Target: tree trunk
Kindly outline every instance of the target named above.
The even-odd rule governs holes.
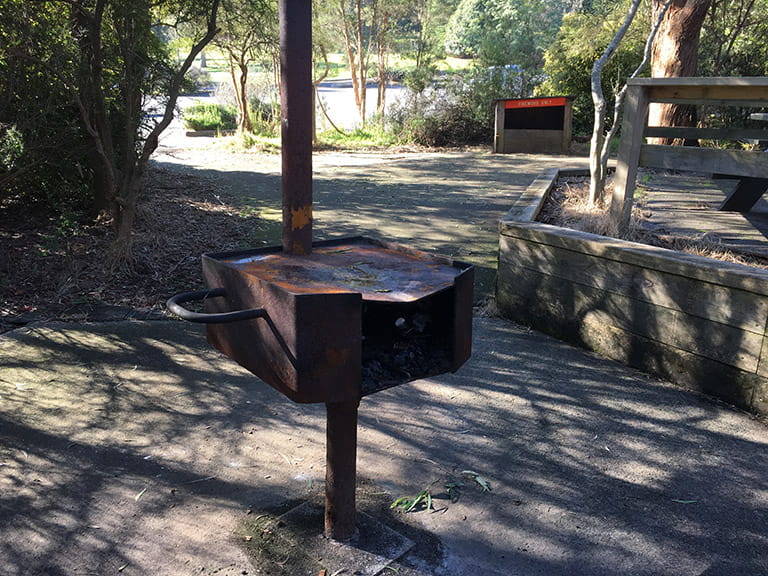
[[[120,266],[131,265],[132,257],[132,230],[135,219],[143,176],[143,169],[134,169],[124,176],[119,196],[120,200],[118,207],[114,211],[113,227],[115,236],[111,246],[111,253],[113,264]]]
[[[340,18],[342,23],[342,29],[349,65],[353,87],[353,91],[356,107],[360,110],[361,101],[359,81],[357,74],[357,60],[347,17],[344,0],[340,0],[338,6]]]
[[[674,0],[664,16],[652,47],[651,58],[651,77],[679,77],[694,76],[697,70],[700,33],[711,0]],[[693,126],[696,120],[695,108],[690,106],[667,104],[651,104],[649,112],[649,126]],[[665,4],[664,0],[653,0],[653,22],[657,19]],[[653,144],[673,144],[675,140],[668,138],[654,138]]]
[[[358,54],[358,68],[359,80],[358,82],[360,91],[358,99],[358,107],[361,120],[361,125],[365,127],[366,117],[367,77],[367,67],[368,61],[364,43],[363,28],[362,0],[356,0],[356,30]]]
[[[590,155],[589,160],[590,174],[589,206],[602,202],[605,185],[606,167],[600,160],[600,155],[605,139],[605,125],[606,101],[602,87],[602,70],[609,59],[613,56],[635,17],[640,4],[641,0],[633,0],[622,24],[617,31],[603,54],[594,62],[590,78],[591,92],[594,108],[593,132],[590,144]]]
[[[250,113],[247,93],[248,61],[240,61],[238,64],[240,70],[239,83],[237,87],[239,92],[238,101],[239,108],[238,127],[238,131],[242,133],[253,133],[253,125]]]
[[[183,78],[197,55],[212,39],[218,31],[215,21],[220,0],[213,0],[205,36],[193,45],[188,56],[172,78],[162,119],[153,127],[142,141],[139,129],[141,118],[141,94],[140,76],[145,72],[136,62],[129,36],[123,44],[125,69],[120,81],[122,98],[121,105],[122,117],[110,114],[108,102],[104,87],[104,64],[101,40],[103,15],[108,3],[104,0],[97,0],[92,12],[84,4],[72,3],[72,36],[78,39],[81,51],[80,76],[72,94],[84,128],[93,146],[93,152],[90,156],[96,176],[94,181],[95,195],[100,204],[106,204],[113,219],[114,238],[111,249],[114,260],[118,265],[130,264],[131,231],[135,217],[144,171],[151,155],[157,147],[160,135],[172,120]],[[113,133],[123,136],[116,144],[113,140]],[[128,21],[138,29],[140,23]],[[122,122],[118,131],[116,123]]]
[[[378,40],[377,62],[378,66],[378,84],[376,110],[383,124],[384,116],[386,102],[387,74],[388,38],[389,16],[386,12],[382,13],[379,29]]]

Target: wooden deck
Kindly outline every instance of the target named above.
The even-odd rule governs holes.
[[[768,181],[768,164],[764,153],[752,150],[710,148],[667,145],[669,139],[768,140],[768,130],[760,128],[647,126],[649,122],[654,122],[652,113],[658,104],[689,104],[699,106],[725,106],[743,108],[762,108],[768,104],[768,77],[743,77],[699,78],[635,78],[628,81],[620,142],[611,205],[611,217],[619,231],[625,231],[629,222],[639,167],[669,170],[718,173]],[[733,197],[732,209],[753,204],[752,192],[757,182],[745,183]],[[653,137],[652,143],[648,143],[647,137]]]
[[[736,251],[768,257],[768,201],[764,198],[758,201],[749,213],[718,211],[718,207],[737,184],[737,180],[714,180],[706,176],[646,170],[639,177],[635,199],[650,216],[644,225],[656,231],[699,238],[706,234],[712,239],[718,239],[724,246]]]

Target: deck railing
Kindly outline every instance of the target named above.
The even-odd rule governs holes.
[[[768,129],[673,127],[647,126],[649,105],[654,102],[659,103],[768,108],[768,77],[747,77],[711,78],[689,77],[685,78],[639,78],[629,80],[611,206],[611,215],[614,223],[620,231],[626,229],[629,222],[637,174],[638,166],[729,175],[742,178],[745,185],[742,189],[753,197],[762,195],[768,180],[768,155],[764,152],[728,149],[645,144],[646,137],[737,140],[768,140]]]

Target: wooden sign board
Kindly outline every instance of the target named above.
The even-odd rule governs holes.
[[[567,154],[570,148],[573,97],[552,97],[500,100],[496,102],[496,122],[494,144],[494,151],[498,153],[544,153]]]

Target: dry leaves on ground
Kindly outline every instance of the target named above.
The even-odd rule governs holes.
[[[128,270],[114,270],[107,256],[111,239],[110,223],[105,218],[91,223],[62,222],[58,217],[11,202],[0,204],[0,240],[4,249],[0,252],[0,331],[31,320],[50,318],[90,319],[108,307],[120,306],[142,314],[160,313],[166,299],[177,292],[201,288],[200,255],[205,252],[247,247],[265,223],[251,210],[230,201],[210,180],[155,167],[149,170],[143,199],[134,229],[134,259]]]

